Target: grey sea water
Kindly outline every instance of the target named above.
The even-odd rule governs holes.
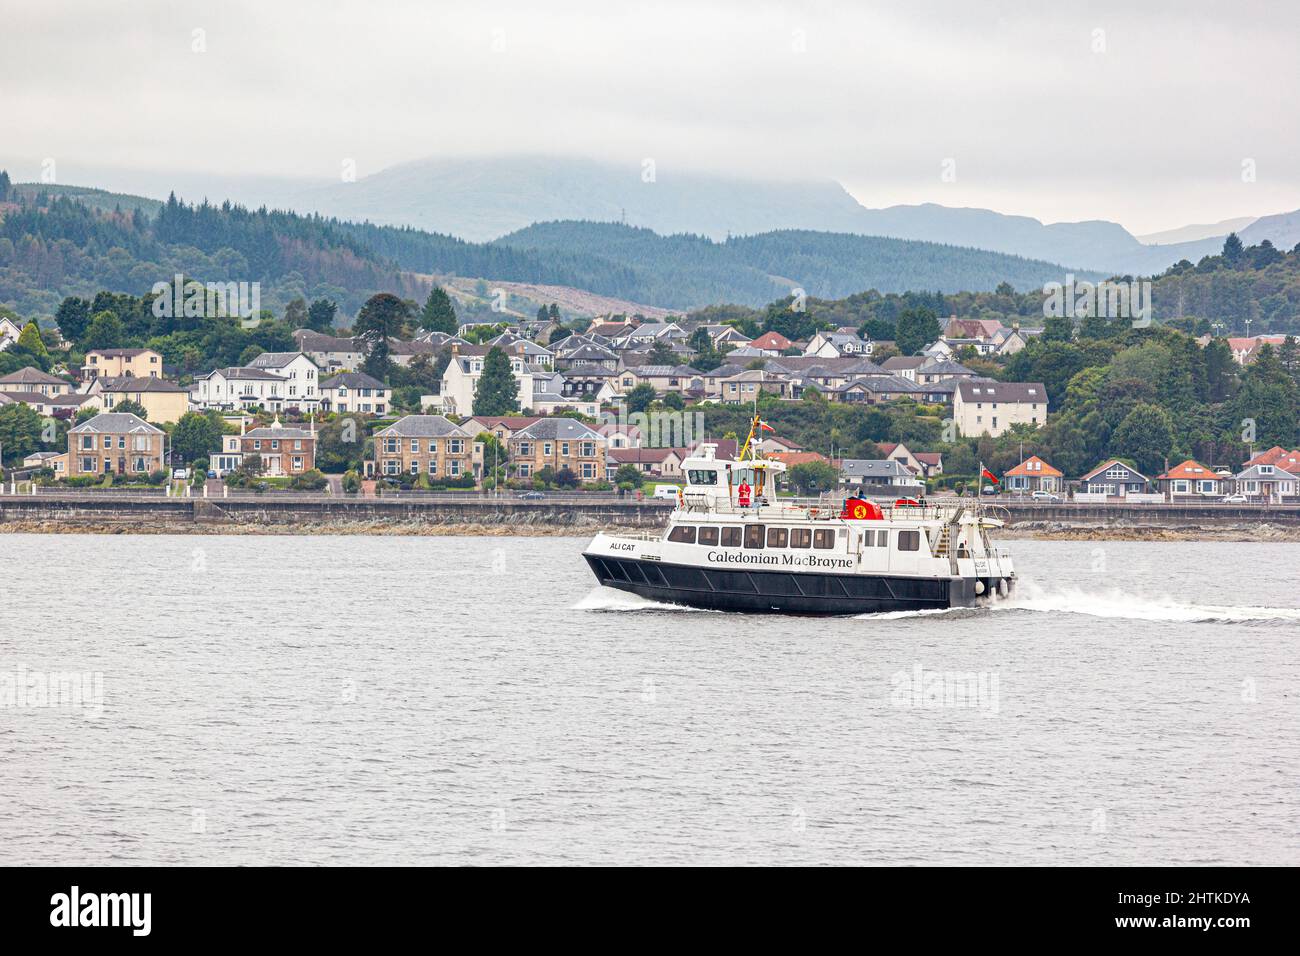
[[[1299,863],[1300,548],[1295,544],[1010,542],[1025,582],[1016,598],[996,609],[825,620],[673,610],[595,587],[573,538],[0,536],[0,864],[628,863],[1251,864]]]

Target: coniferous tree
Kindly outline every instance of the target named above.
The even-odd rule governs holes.
[[[485,357],[483,369],[475,390],[473,409],[474,415],[507,415],[518,411],[518,382],[512,371],[509,356],[499,347],[493,346]]]
[[[0,170],[0,201],[8,201],[11,190],[11,181],[7,170]]]
[[[420,325],[423,329],[454,335],[458,327],[458,322],[454,307],[450,297],[442,287],[434,285],[431,289],[421,315]]]
[[[307,328],[324,333],[333,333],[334,329],[334,323],[337,312],[337,305],[334,301],[324,298],[314,300],[308,310]]]

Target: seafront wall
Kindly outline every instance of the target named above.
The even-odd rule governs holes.
[[[252,495],[205,498],[166,497],[160,494],[41,492],[35,495],[0,495],[0,531],[147,533],[390,533],[581,534],[600,528],[645,529],[662,527],[674,503],[604,496],[580,496],[527,500],[454,495],[365,497],[306,494]],[[1010,536],[1068,537],[1225,536],[1300,541],[1300,505],[1231,505],[1020,503],[997,506],[992,514],[1006,519]]]

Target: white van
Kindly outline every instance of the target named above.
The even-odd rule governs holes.
[[[653,497],[656,499],[676,499],[680,490],[680,486],[659,484],[656,488]]]

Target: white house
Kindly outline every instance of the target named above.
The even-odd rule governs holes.
[[[863,340],[855,333],[834,332],[819,332],[814,335],[805,348],[804,355],[831,358],[860,355],[869,356],[873,350],[873,343]]]
[[[963,380],[957,382],[953,395],[953,417],[958,434],[967,437],[977,437],[985,434],[997,438],[1016,424],[1030,424],[1038,428],[1047,422],[1047,395],[1043,383],[1019,383],[984,380]]]
[[[321,408],[328,412],[352,412],[385,415],[391,404],[391,389],[382,382],[364,373],[356,372],[343,372],[320,383]]]
[[[197,378],[190,389],[191,403],[202,409],[251,409],[260,407],[273,411],[296,408],[306,411],[318,410],[320,404],[319,371],[313,361],[302,352],[286,353],[262,353],[247,366],[218,369]]]

